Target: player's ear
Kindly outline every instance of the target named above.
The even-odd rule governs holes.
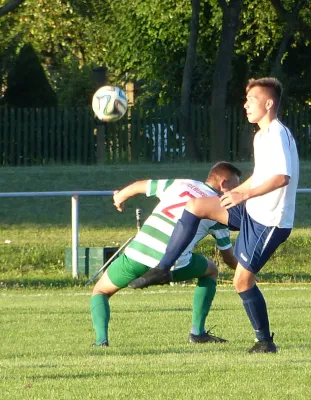
[[[222,179],[219,181],[220,191],[223,192],[224,192],[228,190],[227,187],[227,181],[226,179]]]
[[[272,99],[268,99],[266,102],[266,108],[268,112],[271,108],[272,108],[274,103]]]

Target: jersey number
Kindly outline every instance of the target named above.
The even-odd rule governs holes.
[[[172,213],[169,211],[177,208],[184,207],[187,203],[187,201],[186,201],[184,202],[183,202],[171,205],[162,209],[162,213],[168,217],[169,218],[174,219],[176,216]],[[184,197],[195,198],[195,196],[190,193],[191,192],[185,191],[178,196],[180,197]]]

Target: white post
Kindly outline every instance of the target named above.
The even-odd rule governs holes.
[[[78,253],[79,241],[78,237],[79,215],[79,209],[78,194],[74,194],[72,197],[72,251],[72,274],[73,278],[78,278]]]

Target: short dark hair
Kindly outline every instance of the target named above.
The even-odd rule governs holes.
[[[277,79],[273,77],[263,77],[265,78],[254,79],[250,79],[246,87],[246,94],[248,93],[250,89],[257,86],[268,89],[274,101],[276,110],[278,109],[281,99],[283,90],[281,82]]]
[[[224,161],[219,161],[221,162],[217,162],[211,169],[208,175],[208,179],[210,179],[214,177],[219,177],[219,175],[226,173],[230,172],[229,173],[237,175],[239,178],[242,174],[241,170],[232,164],[232,163]]]

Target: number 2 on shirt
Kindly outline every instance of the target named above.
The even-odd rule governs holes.
[[[172,213],[169,211],[177,208],[184,207],[187,203],[187,201],[186,201],[184,202],[183,202],[171,205],[162,209],[161,212],[169,218],[173,219],[177,216]],[[178,196],[180,197],[184,197],[195,198],[194,194],[193,196],[189,191],[184,191]]]

